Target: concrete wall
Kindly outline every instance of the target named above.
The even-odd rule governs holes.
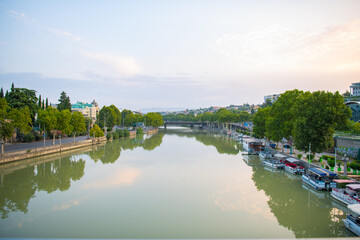
[[[100,143],[101,142],[106,141],[106,137],[100,137],[102,138],[91,139],[59,145],[44,147],[37,148],[26,150],[8,153],[6,153],[2,155],[0,155],[0,164],[12,162],[25,159],[30,158],[46,155],[50,154],[57,153],[87,146],[95,145]]]
[[[347,155],[352,157],[358,159],[360,158],[360,139],[349,138],[345,137],[337,137],[336,140],[336,147],[338,148],[338,152],[342,154],[347,154]]]

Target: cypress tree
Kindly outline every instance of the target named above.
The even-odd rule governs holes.
[[[42,102],[42,106],[44,109],[45,111],[45,100],[43,98]]]
[[[4,94],[3,89],[2,87],[0,93],[0,98],[4,98]]]
[[[48,101],[48,98],[46,98],[46,110],[49,106]]]
[[[40,94],[39,97],[38,105],[41,109],[41,102],[42,104],[41,96]]]

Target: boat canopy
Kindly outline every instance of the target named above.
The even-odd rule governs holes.
[[[347,185],[346,186],[346,187],[354,190],[359,190],[360,188],[360,184],[349,184]]]
[[[299,161],[299,159],[293,158],[288,158],[285,160],[291,163],[295,163]]]
[[[320,176],[336,177],[337,175],[337,174],[325,169],[315,168],[309,168],[309,171]]]
[[[343,179],[334,179],[333,182],[340,183],[340,184],[345,183],[356,183],[356,181]]]
[[[358,215],[360,215],[360,204],[349,204],[348,207],[349,209]]]
[[[286,156],[282,154],[275,154],[274,157],[279,158],[285,158]]]

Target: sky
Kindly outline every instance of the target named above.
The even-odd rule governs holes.
[[[0,0],[0,87],[8,90],[13,82],[18,87],[34,89],[44,98],[48,98],[51,103],[57,103],[62,91],[66,92],[73,104],[78,101],[89,102],[95,99],[100,106],[113,104],[122,109],[141,110],[152,108],[176,108],[193,109],[203,107],[263,103],[265,95],[276,94],[295,89],[310,91],[321,90],[344,93],[353,82],[360,82],[360,0],[321,0],[317,1],[297,0],[287,1],[257,0],[251,1],[237,0],[148,1],[134,0],[130,1],[52,0],[45,1],[25,0]]]

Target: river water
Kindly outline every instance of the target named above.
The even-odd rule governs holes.
[[[265,168],[257,156],[242,156],[240,146],[234,141],[218,133],[180,128],[168,129],[152,136],[142,136],[135,139],[115,140],[104,145],[82,149],[75,152],[35,159],[21,163],[0,166],[1,181],[0,190],[0,237],[61,238],[282,238],[345,237],[354,235],[345,229],[342,219],[346,218],[347,208],[330,199],[329,193],[316,191],[303,186],[299,177],[293,176],[281,171],[276,172]]]

